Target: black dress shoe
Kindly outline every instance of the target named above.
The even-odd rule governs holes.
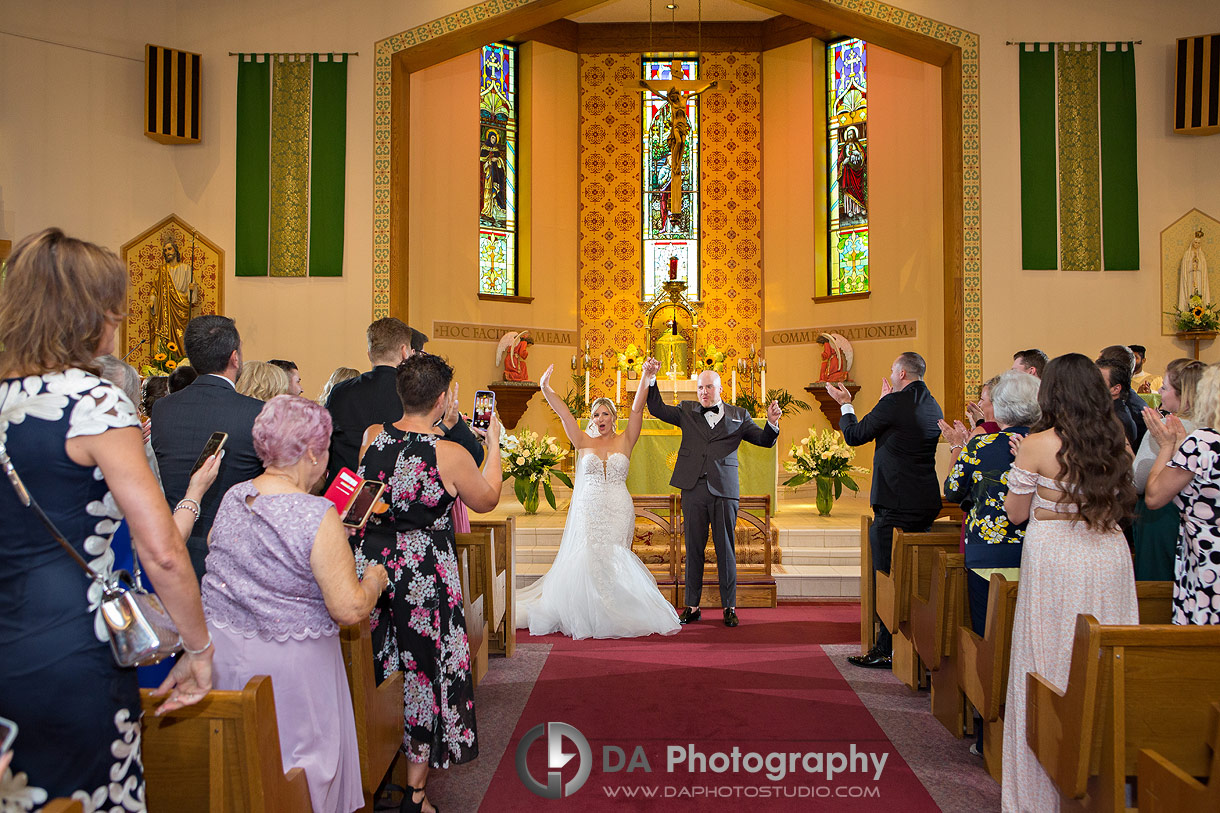
[[[892,657],[874,649],[865,655],[851,656],[847,658],[848,662],[855,666],[864,668],[885,669],[892,669]]]
[[[693,610],[689,607],[684,609],[679,619],[680,624],[684,625],[699,621],[701,617],[701,611],[698,607]]]
[[[734,627],[738,626],[738,617],[734,608],[726,608],[724,611],[724,623],[726,627]]]

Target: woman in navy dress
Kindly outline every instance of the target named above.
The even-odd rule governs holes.
[[[112,567],[111,534],[126,513],[139,547],[144,571],[175,621],[190,654],[182,657],[158,692],[170,695],[161,712],[199,701],[211,687],[212,655],[197,584],[184,546],[182,528],[194,522],[190,505],[172,517],[147,461],[134,405],[119,389],[95,375],[91,359],[114,349],[114,332],[126,308],[126,270],[114,253],[50,229],[23,239],[14,250],[0,294],[0,438],[27,487],[77,552],[96,570],[108,575]],[[34,810],[56,797],[80,799],[87,811],[145,811],[140,749],[140,701],[135,670],[119,668],[114,662],[106,629],[97,612],[101,591],[5,483],[0,483],[0,716],[14,720],[19,728],[10,769],[0,776],[0,810]],[[220,461],[214,458],[207,466],[213,478]]]

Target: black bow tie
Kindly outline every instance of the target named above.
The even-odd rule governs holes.
[[[720,403],[712,406],[700,406],[701,414],[705,414],[709,412],[720,414],[721,408]]]

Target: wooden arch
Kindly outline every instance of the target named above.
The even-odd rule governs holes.
[[[941,69],[942,182],[945,414],[962,414],[968,390],[981,382],[981,200],[978,35],[874,0],[751,0],[752,4],[840,36],[855,36]],[[380,41],[376,46],[374,74],[374,318],[392,315],[408,318],[407,266],[408,252],[410,74],[464,54],[490,42],[508,39],[601,4],[605,0],[489,0]]]

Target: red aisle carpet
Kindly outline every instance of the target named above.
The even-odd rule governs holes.
[[[652,636],[644,639],[572,641],[562,636],[520,637],[519,641],[554,645],[483,800],[481,811],[598,810],[766,810],[937,811],[937,806],[820,646],[858,641],[859,606],[850,604],[740,610],[741,625],[735,629],[724,628],[719,611],[705,612],[702,621],[668,637]],[[515,756],[522,738],[537,725],[552,722],[570,723],[590,745],[590,775],[582,787],[553,802],[529,791],[518,776]],[[528,773],[544,786],[557,766],[563,785],[576,778],[582,759],[577,755],[564,764],[562,755],[578,752],[570,739],[550,739],[562,747],[551,757],[545,730],[526,750]],[[622,748],[621,770],[606,771],[604,746]],[[690,771],[689,747],[709,760],[702,772]],[[737,771],[714,772],[713,768],[731,758],[734,747],[739,749]],[[667,757],[670,748],[681,748],[688,756],[669,769]],[[627,771],[637,745],[643,747],[637,770]],[[828,779],[825,769],[829,764],[841,772]],[[885,759],[877,779],[876,760]]]

